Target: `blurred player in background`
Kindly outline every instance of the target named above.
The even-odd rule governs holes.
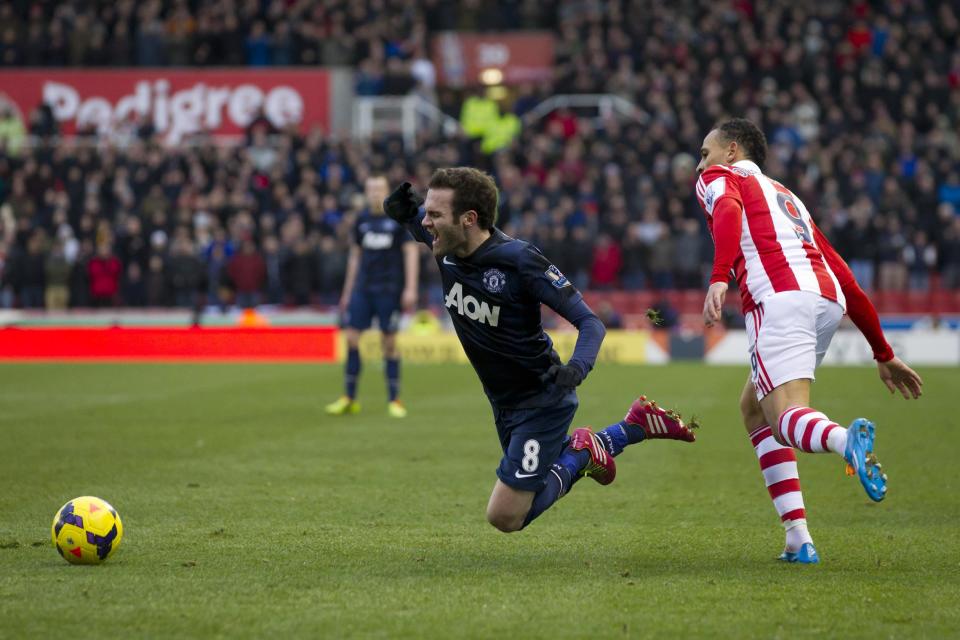
[[[372,319],[376,316],[382,337],[382,347],[388,394],[388,415],[399,419],[407,415],[407,410],[399,399],[400,363],[396,339],[401,310],[413,311],[417,301],[419,266],[418,247],[402,225],[384,215],[383,202],[390,191],[385,175],[372,175],[364,182],[368,209],[357,220],[348,259],[347,271],[340,302],[341,316],[348,348],[345,370],[345,394],[325,408],[329,415],[355,414],[361,409],[356,399],[361,366],[359,342],[361,332],[371,327]]]
[[[579,478],[588,475],[601,484],[612,483],[616,472],[614,459],[626,446],[652,437],[693,441],[694,435],[677,416],[641,398],[634,402],[625,418],[597,433],[584,426],[566,435],[579,403],[575,390],[593,367],[606,329],[569,280],[533,245],[507,236],[494,226],[499,192],[491,176],[475,169],[463,167],[437,170],[431,178],[424,207],[407,182],[391,194],[384,206],[389,216],[406,225],[415,238],[431,248],[442,276],[445,304],[467,356],[477,372],[491,405],[503,453],[486,513],[489,523],[505,533],[520,530],[565,495]],[[580,331],[572,357],[563,365],[541,323],[541,304],[546,304]]]
[[[871,344],[881,379],[891,392],[899,390],[905,398],[920,396],[922,379],[896,356],[885,339],[875,309],[853,277],[852,272],[815,225],[803,203],[783,185],[761,173],[767,150],[766,139],[758,127],[746,119],[732,119],[711,130],[702,142],[696,192],[715,243],[715,259],[702,314],[707,325],[718,323],[731,274],[738,283],[746,316],[751,372],[740,401],[744,422],[760,462],[767,488],[786,530],[786,545],[780,560],[813,564],[819,559],[807,527],[794,449],[812,453],[831,452],[844,457],[849,475],[857,474],[870,499],[878,502],[885,497],[887,478],[873,453],[875,429],[871,421],[858,417],[846,430],[809,405],[811,381],[845,312]]]

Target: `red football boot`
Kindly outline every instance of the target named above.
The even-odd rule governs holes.
[[[616,474],[616,467],[614,459],[605,449],[599,439],[588,426],[574,430],[569,446],[575,450],[588,450],[590,454],[590,460],[586,466],[580,473],[584,476],[588,476],[602,485],[608,485],[614,481]]]
[[[671,439],[695,442],[695,435],[676,412],[660,408],[655,402],[647,400],[646,396],[640,396],[631,406],[625,418],[626,422],[636,425],[643,429],[647,439]]]

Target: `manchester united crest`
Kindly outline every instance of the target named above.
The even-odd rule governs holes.
[[[484,289],[491,293],[499,293],[504,289],[506,282],[506,278],[504,273],[497,269],[489,269],[482,274],[482,282]]]

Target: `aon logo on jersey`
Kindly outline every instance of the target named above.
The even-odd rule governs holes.
[[[362,246],[364,249],[377,250],[387,249],[391,247],[393,243],[393,235],[389,233],[371,232],[366,232],[363,237]]]
[[[493,327],[498,327],[500,307],[496,306],[491,307],[487,302],[479,301],[472,295],[464,296],[461,283],[455,283],[447,294],[445,300],[445,306],[449,309],[455,310],[460,315]]]

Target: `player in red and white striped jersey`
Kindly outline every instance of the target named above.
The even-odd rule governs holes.
[[[696,192],[715,243],[715,259],[702,314],[708,326],[718,322],[731,275],[739,286],[750,346],[751,375],[740,398],[742,417],[755,449],[768,490],[786,530],[786,547],[780,559],[792,562],[818,562],[818,557],[808,530],[794,451],[839,453],[846,460],[849,474],[857,474],[869,497],[878,502],[886,494],[886,479],[873,453],[874,425],[866,419],[857,419],[846,430],[809,406],[810,383],[845,312],[872,346],[881,379],[892,393],[898,389],[905,398],[921,396],[922,379],[895,355],[883,335],[875,308],[856,282],[850,269],[815,225],[803,202],[782,185],[760,171],[766,156],[766,139],[753,122],[738,118],[720,124],[706,135],[700,153]]]

